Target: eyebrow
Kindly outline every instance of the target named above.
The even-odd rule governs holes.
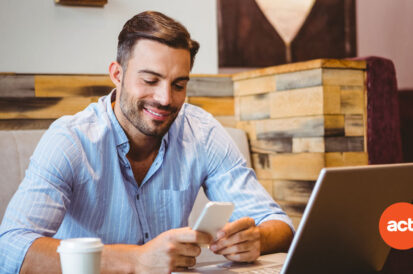
[[[145,69],[143,70],[139,70],[138,73],[144,73],[154,75],[156,76],[164,79],[165,77],[165,76],[161,74],[151,70],[147,70]],[[191,79],[187,76],[181,76],[183,77],[179,77],[175,79],[174,78],[174,82],[186,80],[187,81],[188,81]]]

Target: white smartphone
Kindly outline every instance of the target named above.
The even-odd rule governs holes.
[[[209,233],[215,240],[217,232],[227,223],[234,209],[234,204],[231,202],[215,202],[209,201],[205,206],[202,212],[192,228],[194,230]]]

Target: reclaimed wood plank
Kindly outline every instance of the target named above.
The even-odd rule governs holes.
[[[341,136],[337,137],[321,137],[299,138],[293,138],[292,143],[292,153],[315,152],[360,152],[364,151],[364,137],[348,137]]]
[[[298,202],[279,200],[277,200],[277,202],[286,213],[290,216],[301,217],[304,212],[307,203]]]
[[[322,72],[323,85],[337,85],[345,87],[350,86],[358,86],[356,87],[364,86],[364,72],[363,70],[341,69],[323,69]]]
[[[239,80],[260,77],[277,74],[294,72],[297,71],[307,70],[319,68],[338,68],[349,69],[362,70],[366,69],[366,61],[360,61],[337,59],[316,59],[314,60],[306,61],[269,67],[261,69],[254,70],[238,73],[233,75],[233,80]]]
[[[283,200],[287,201],[303,203],[307,203],[314,187],[316,181],[309,181],[287,180],[273,180],[273,185],[272,190],[274,200]]]
[[[325,138],[325,152],[363,152],[364,150],[364,138],[363,136],[359,137],[345,137],[342,136],[338,137],[331,137]]]
[[[356,86],[353,88],[347,88],[347,89],[343,87],[340,91],[340,95],[341,97],[340,101],[341,103],[341,113],[344,114],[363,114],[364,112],[364,90],[363,92],[364,87],[362,86]]]
[[[282,153],[276,154],[252,153],[252,159],[253,167],[259,179],[297,180],[312,181],[317,180],[320,171],[325,165],[325,153]]]
[[[292,151],[292,138],[274,138],[276,139],[254,140],[250,140],[251,147],[251,151],[253,152],[262,153],[291,153]]]
[[[272,92],[270,96],[271,118],[280,118],[304,116],[331,114],[341,114],[341,105],[340,101],[341,93],[339,86],[318,86],[306,88]]]
[[[243,96],[237,97],[236,103],[236,107],[240,120],[254,120],[265,119],[270,118],[270,96],[269,92],[264,94],[259,94],[248,96]]]
[[[232,97],[188,97],[188,102],[191,104],[198,106],[202,108],[206,111],[210,113],[215,116],[234,116],[234,98]]]
[[[86,108],[91,102],[97,102],[98,97],[74,97],[58,98],[49,97],[45,98],[0,98],[0,119],[55,119],[65,115],[72,115]]]
[[[251,155],[252,165],[258,179],[260,180],[267,179],[271,179],[273,178],[270,161],[270,156],[269,154],[259,153],[252,153]]]
[[[108,75],[35,75],[35,93],[36,97],[71,97],[75,96],[77,97],[82,96],[86,97],[95,96],[102,96],[107,94],[115,87]]]
[[[352,166],[367,165],[368,163],[368,156],[367,152],[329,152],[331,153],[326,153],[326,167],[331,167]]]
[[[230,76],[222,77],[201,76],[201,75],[197,76],[191,75],[190,80],[187,85],[187,96],[206,97],[206,96],[211,97],[228,97],[234,95],[232,78]]]
[[[56,120],[54,119],[0,119],[0,130],[19,130],[40,129],[48,129],[51,124]]]
[[[330,86],[328,85],[337,86],[341,86],[345,87],[350,86],[364,86],[364,70],[340,69],[323,69],[319,68],[317,69],[299,71],[287,73],[276,75],[276,87],[277,91],[289,90],[294,89],[310,87],[317,86]]]
[[[35,97],[34,86],[34,75],[24,75],[4,74],[0,74],[0,97]]]
[[[277,119],[259,120],[252,122],[252,125],[255,125],[255,132],[258,140],[292,137],[309,137],[332,136],[344,136],[344,115],[326,115],[324,116],[297,117]]]
[[[214,116],[214,118],[218,120],[221,124],[222,126],[226,127],[230,127],[235,128],[237,123],[235,116]]]
[[[248,140],[252,141],[257,139],[255,124],[255,122],[249,121],[237,121],[236,128],[242,129],[242,130],[246,132]]]
[[[345,132],[345,136],[364,136],[365,132],[365,122],[362,114],[351,114],[349,115],[345,115],[344,117],[345,129],[344,127]]]
[[[294,89],[311,87],[318,86],[323,86],[322,69],[318,68],[309,70],[299,71],[288,73],[279,74],[275,76],[276,80],[276,91],[290,90]]]
[[[319,174],[321,169],[325,167],[325,160],[324,153],[295,153],[287,154],[281,153],[283,154],[272,154],[269,156],[270,160],[272,178],[275,179],[300,180],[317,180]]]
[[[325,138],[321,137],[298,137],[296,138],[292,138],[292,152],[295,153],[316,152],[325,152]]]
[[[271,75],[268,76],[253,78],[245,80],[235,81],[234,82],[234,96],[241,96],[259,94],[271,92],[276,90],[276,83],[275,76]]]

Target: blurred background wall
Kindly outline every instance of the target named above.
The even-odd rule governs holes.
[[[111,0],[102,8],[56,6],[53,0],[0,0],[0,72],[35,73],[107,73],[108,63],[115,58],[117,36],[124,22],[138,12],[149,9],[158,10],[182,22],[189,30],[195,39],[201,43],[201,48],[192,73],[218,73],[217,5],[215,0],[200,1],[184,0],[157,0],[145,1]],[[357,56],[376,55],[392,59],[396,66],[399,89],[413,89],[413,37],[411,33],[413,26],[413,0],[356,0],[356,11]]]
[[[148,1],[122,0],[111,0],[103,7],[77,7],[56,5],[53,0],[0,0],[0,72],[31,73],[100,73],[107,74],[109,62],[116,58],[117,37],[124,23],[135,14],[145,10],[157,10],[179,21],[185,25],[195,40],[200,41],[201,47],[192,73],[217,73],[217,49],[216,2],[211,0],[205,1],[181,0],[152,0]]]

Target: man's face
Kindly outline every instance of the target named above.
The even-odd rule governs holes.
[[[120,109],[129,123],[145,135],[150,136],[161,137],[166,133],[176,117],[185,100],[186,94],[186,86],[189,79],[190,67],[190,54],[188,50],[172,48],[166,45],[150,40],[144,39],[138,41],[131,54],[126,70],[123,74],[120,95]]]

